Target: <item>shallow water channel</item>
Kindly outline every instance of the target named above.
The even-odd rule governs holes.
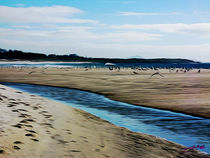
[[[29,84],[11,83],[1,83],[7,86],[23,91],[44,97],[61,102],[69,106],[84,110],[101,118],[107,120],[116,125],[127,128],[131,130],[136,132],[140,132],[148,134],[153,135],[190,147],[194,145],[205,145],[205,148],[200,151],[210,153],[210,119],[192,116],[179,113],[172,112],[165,110],[160,110],[151,108],[147,108],[143,107],[112,100],[105,97],[105,96],[97,94],[79,90],[64,88],[45,86],[33,85]]]

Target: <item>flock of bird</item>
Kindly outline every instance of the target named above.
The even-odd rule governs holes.
[[[123,67],[123,68],[130,69],[131,69],[133,74],[135,75],[139,74],[140,71],[145,71],[152,70],[157,71],[152,74],[151,73],[151,77],[158,75],[159,76],[164,77],[164,75],[160,73],[161,68],[162,69],[169,70],[169,72],[177,72],[175,73],[181,72],[186,73],[195,69],[191,68],[176,68],[178,67],[169,68],[165,67],[167,68],[155,67]],[[111,63],[105,64],[105,67],[109,69],[111,71],[115,70],[119,72],[122,68],[121,69],[119,65],[118,67],[117,65]],[[24,69],[35,69],[40,67],[35,67],[19,66],[21,67],[15,66],[9,66],[5,67],[0,67],[3,68],[12,68],[10,67],[18,69],[21,71]],[[70,67],[55,67],[58,69],[73,69]],[[86,67],[83,67],[85,71],[87,71],[93,68],[89,67],[85,66]],[[44,70],[42,70],[42,72],[43,74],[45,69],[48,69],[48,67],[42,67]],[[31,74],[37,72],[35,71],[32,71],[28,72],[28,74]],[[198,69],[197,73],[201,73],[201,71],[202,70]]]
[[[175,71],[176,73],[181,72],[186,73],[195,69],[191,68],[175,68],[177,67],[172,68],[168,68],[154,67],[129,67],[133,70],[133,74],[136,75],[140,73],[137,71],[144,71],[153,70],[157,71],[150,76],[152,77],[158,75],[162,77],[164,77],[164,75],[162,75],[159,71],[159,70],[164,69],[169,70],[169,72]],[[120,71],[120,67],[115,65],[108,65],[109,70],[111,70],[111,71],[115,69],[116,70]],[[202,70],[198,69],[197,73],[201,73],[201,71]]]

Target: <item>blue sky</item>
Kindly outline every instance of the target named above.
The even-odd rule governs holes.
[[[63,0],[57,1],[47,0],[43,1],[37,0],[8,0],[6,1],[0,1],[0,47],[7,49],[18,49],[26,51],[39,52],[48,54],[52,53],[61,54],[65,54],[76,53],[80,55],[92,57],[114,57],[125,58],[135,56],[139,56],[145,58],[160,58],[164,57],[171,58],[186,58],[201,61],[210,61],[210,0],[115,0]]]

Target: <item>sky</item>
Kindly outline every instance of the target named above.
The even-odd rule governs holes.
[[[22,50],[28,52],[33,52],[49,54],[70,54],[75,53],[82,56],[93,57],[126,58],[136,57],[147,58],[183,58],[206,62],[210,62],[210,0],[58,0],[5,0],[7,1],[0,0],[0,48]]]

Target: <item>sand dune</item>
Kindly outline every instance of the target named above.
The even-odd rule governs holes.
[[[54,158],[63,157],[86,158],[149,158],[182,158],[186,157],[197,158],[205,158],[210,157],[197,151],[190,151],[183,153],[185,147],[174,143],[148,135],[139,133],[135,133],[123,128],[118,127],[110,123],[90,114],[59,103],[26,93],[1,85],[0,86],[0,109],[1,113],[0,118],[0,157],[5,158],[21,158],[25,157],[30,158]]]

